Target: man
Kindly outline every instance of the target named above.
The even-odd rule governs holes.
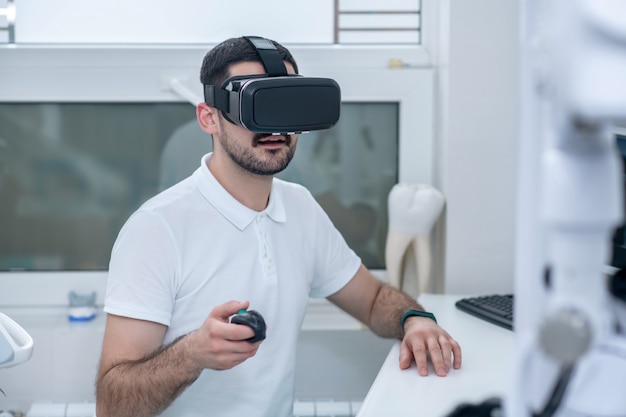
[[[105,306],[108,313],[97,382],[97,413],[98,417],[149,416],[256,416],[287,417],[292,411],[296,344],[309,297],[325,297],[361,321],[379,336],[402,338],[400,368],[408,368],[414,359],[420,374],[427,375],[427,355],[440,376],[461,365],[461,347],[411,298],[374,278],[348,246],[306,188],[272,177],[287,166],[296,149],[297,135],[255,134],[225,119],[218,109],[203,103],[197,106],[197,119],[202,129],[214,137],[213,152],[202,159],[201,166],[188,178],[148,201],[127,220],[112,250]],[[266,73],[255,49],[244,38],[229,39],[209,51],[202,64],[201,83],[220,86],[228,77]],[[246,341],[255,334],[250,327],[230,323],[228,318],[249,307],[262,313],[267,324],[267,339],[253,343]],[[297,73],[297,66],[290,52],[275,42],[289,73]]]

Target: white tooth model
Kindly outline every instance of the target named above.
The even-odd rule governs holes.
[[[14,366],[26,361],[31,357],[34,343],[32,338],[25,330],[9,317],[0,312],[0,368],[9,367]]]
[[[439,218],[444,207],[445,198],[442,193],[430,185],[422,184],[399,183],[394,186],[390,192],[388,199],[388,205],[389,221],[385,255],[386,260],[387,282],[394,287],[402,289],[411,295],[416,296],[428,290],[430,285],[432,264],[431,233],[434,226]]]

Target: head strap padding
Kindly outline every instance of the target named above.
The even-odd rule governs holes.
[[[268,76],[287,76],[287,70],[282,57],[273,43],[268,39],[256,36],[243,36],[256,50]]]

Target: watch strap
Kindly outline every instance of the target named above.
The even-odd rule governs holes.
[[[401,321],[401,328],[403,333],[404,331],[404,325],[406,320],[410,317],[414,316],[425,317],[429,318],[433,320],[437,323],[436,316],[432,313],[424,311],[412,309],[408,309],[402,316]]]

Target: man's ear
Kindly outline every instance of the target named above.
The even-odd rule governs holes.
[[[196,112],[197,120],[201,128],[206,132],[212,135],[219,132],[219,124],[218,120],[219,114],[219,110],[210,106],[205,103],[199,103],[196,108]]]

